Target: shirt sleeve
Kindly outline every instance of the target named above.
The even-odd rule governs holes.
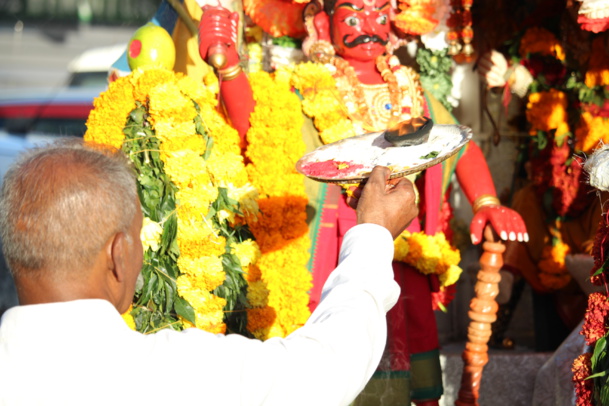
[[[252,381],[248,380],[244,404],[253,405],[349,405],[364,387],[376,369],[384,349],[387,335],[386,313],[395,303],[399,294],[399,288],[393,279],[392,261],[393,255],[393,243],[390,233],[383,227],[372,224],[362,224],[351,229],[344,238],[338,267],[332,273],[324,286],[321,302],[305,325],[284,339],[270,339],[260,345],[259,351],[252,351],[249,361],[243,365],[245,370],[253,366]],[[261,369],[262,362],[268,366]]]

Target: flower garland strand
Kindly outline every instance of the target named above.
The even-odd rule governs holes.
[[[128,154],[138,173],[138,191],[146,219],[142,235],[146,244],[145,261],[132,312],[137,330],[146,333],[165,328],[179,329],[194,326],[217,334],[229,331],[246,334],[243,268],[254,262],[257,255],[255,243],[248,236],[248,229],[240,224],[243,215],[256,215],[255,189],[247,185],[247,174],[239,151],[237,134],[217,111],[214,81],[205,87],[186,76],[161,69],[137,70],[115,81],[95,102],[93,111],[87,123],[88,129],[85,140],[121,148]]]
[[[308,200],[304,188],[304,177],[295,171],[295,162],[306,152],[301,132],[303,122],[300,101],[290,88],[290,72],[281,68],[272,75],[262,71],[250,74],[250,79],[256,106],[250,118],[251,127],[247,134],[248,146],[246,154],[251,163],[247,165],[250,182],[258,188],[260,195],[258,202],[260,213],[256,221],[248,221],[260,249],[261,255],[255,266],[255,270],[247,275],[249,308],[248,313],[248,328],[257,338],[284,337],[304,324],[310,315],[308,292],[312,286],[312,277],[307,268],[310,243],[306,221],[306,207]]]

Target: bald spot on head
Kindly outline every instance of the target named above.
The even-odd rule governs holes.
[[[4,253],[8,264],[13,274],[25,273],[29,276],[45,276],[54,278],[79,277],[78,270],[87,269],[108,238],[117,232],[127,230],[135,212],[136,194],[134,176],[123,155],[106,150],[86,148],[79,141],[35,150],[23,158],[7,173],[0,202],[0,222]]]

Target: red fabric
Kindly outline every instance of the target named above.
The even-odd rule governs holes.
[[[405,371],[410,370],[410,354],[430,351],[439,348],[437,329],[432,306],[432,291],[437,289],[437,277],[424,275],[414,268],[401,262],[393,262],[395,280],[402,287],[398,302],[388,314],[388,351],[391,357],[390,368],[395,371]],[[426,170],[425,177],[425,183],[423,187],[425,211],[425,231],[434,235],[437,230],[440,217],[440,211],[442,200],[442,168],[440,164]],[[348,206],[343,198],[339,199],[338,208],[338,227],[339,247],[346,232],[357,223],[355,211]],[[412,232],[417,232],[421,230],[419,220],[415,219],[407,229]]]
[[[388,312],[388,348],[391,358],[391,370],[410,370],[410,354],[425,352],[439,348],[437,328],[432,307],[430,278],[407,264],[393,261],[395,281],[401,286],[401,292],[397,304]]]
[[[426,170],[425,177],[424,194],[425,192],[425,210],[426,214],[424,232],[428,235],[435,235],[438,229],[439,219],[442,200],[442,179],[443,173],[441,165],[434,165]]]
[[[312,273],[313,271],[313,286],[310,292],[309,309],[313,312],[319,303],[323,286],[329,275],[336,266],[339,252],[337,223],[338,203],[342,200],[340,187],[333,185],[328,185],[325,200],[323,205],[318,234],[313,256]]]

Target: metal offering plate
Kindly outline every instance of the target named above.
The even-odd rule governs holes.
[[[385,131],[364,134],[341,140],[318,148],[300,158],[296,165],[297,171],[314,180],[327,183],[347,184],[360,183],[368,178],[373,168],[378,165],[390,167],[393,171],[389,178],[397,178],[421,171],[445,160],[457,153],[472,137],[472,130],[468,127],[460,125],[443,125],[435,124],[432,128],[427,142],[417,145],[399,147],[386,140],[384,136]]]

